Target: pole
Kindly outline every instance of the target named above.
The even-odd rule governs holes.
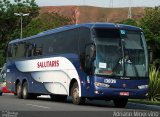
[[[20,24],[21,22],[20,27],[21,28],[20,31],[21,29],[20,34],[20,39],[24,38],[23,37],[22,33],[23,34],[22,30],[23,32],[23,17],[25,16],[29,16],[29,13],[24,14],[22,13],[14,13],[15,16],[19,16],[20,18]]]
[[[133,1],[129,0],[129,5],[128,14],[128,18],[131,19],[132,18],[132,14],[131,3]]]
[[[21,16],[21,30],[20,37],[22,40],[22,35],[23,31],[22,33],[23,28],[22,30],[23,26],[23,23],[22,25],[23,21],[23,17],[22,19],[23,16],[21,14],[20,18]]]

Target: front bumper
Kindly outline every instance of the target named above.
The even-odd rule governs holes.
[[[148,93],[148,89],[124,89],[108,88],[96,87],[94,91],[91,93],[93,93],[93,97],[98,98],[104,99],[109,98],[113,99],[114,98],[123,98],[138,99],[145,99],[147,97]]]
[[[148,92],[148,88],[149,80],[146,76],[146,78],[134,78],[126,79],[116,78],[110,77],[112,78],[107,77],[93,76],[89,76],[91,77],[87,77],[89,82],[86,83],[86,97],[97,98],[95,99],[99,98],[103,99],[110,98],[110,99],[117,98],[124,98],[139,99],[143,99],[147,98]]]

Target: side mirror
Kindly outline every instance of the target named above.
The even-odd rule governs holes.
[[[86,46],[85,53],[85,68],[86,72],[90,74],[91,73],[92,73],[93,64],[92,64],[94,59],[95,51],[95,46],[92,44],[90,44]]]

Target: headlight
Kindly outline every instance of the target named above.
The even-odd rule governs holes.
[[[148,87],[148,85],[142,85],[138,86],[138,89],[147,89]]]
[[[103,87],[107,87],[107,88],[111,85],[107,84],[98,82],[93,83],[96,85],[94,86]]]

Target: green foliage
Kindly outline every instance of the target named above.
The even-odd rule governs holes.
[[[160,14],[159,16],[160,12],[160,5],[159,7],[151,8],[146,8],[145,10],[145,14],[141,21],[141,27],[142,25],[143,29],[145,29],[149,30],[151,34],[155,35],[155,37],[152,37],[148,39],[153,39],[153,38],[157,39],[158,37],[157,38],[158,34],[160,37]],[[160,41],[159,39],[158,41]]]
[[[158,59],[160,59],[160,54],[156,54],[159,53],[160,49],[160,14],[159,16],[160,12],[160,6],[157,7],[153,8],[146,8],[145,10],[144,17],[139,20],[129,19],[123,20],[125,21],[119,22],[121,23],[129,25],[137,26],[142,28],[144,32],[145,36],[145,37],[147,41],[148,47],[149,45],[153,53],[153,60]]]
[[[120,23],[128,25],[137,26],[138,25],[136,21],[137,20],[131,19],[127,19],[121,22]]]
[[[23,27],[25,27],[31,20],[33,18],[37,16],[39,11],[39,7],[36,5],[35,0],[18,0],[18,3],[11,3],[10,0],[0,0],[0,67],[5,61],[5,50],[7,43],[12,39],[21,37],[20,36],[20,17],[15,16],[14,13],[30,13],[29,17],[25,17],[23,21]]]
[[[18,38],[16,37],[12,37],[12,34],[16,28],[20,29],[20,17],[15,16],[14,13],[30,13],[29,17],[27,17],[23,18],[23,27],[24,27],[30,22],[32,18],[36,17],[38,14],[39,9],[37,5],[35,4],[34,0],[29,0],[23,1],[25,0],[19,0],[19,2],[15,4],[16,3],[11,4],[9,0],[4,0],[0,1],[0,40],[5,40],[5,41],[10,39],[11,38]]]
[[[50,14],[52,13],[46,13],[41,15],[37,18],[32,20],[26,27],[23,31],[23,36],[26,37],[31,36],[46,30],[51,29],[62,26],[67,25],[71,23],[71,19],[61,16],[58,14],[54,13]]]
[[[31,22],[33,18],[37,17],[39,14],[39,8],[37,4],[36,5],[35,0],[17,0],[19,1],[18,4],[14,4],[14,11],[15,9],[14,13],[29,13],[29,16],[27,16],[23,17],[23,28],[24,28]],[[20,36],[20,22],[21,24],[20,19],[20,17],[14,16],[15,17],[16,17],[17,22],[16,26],[16,30],[15,28],[11,36],[13,38],[11,39],[19,38]]]
[[[0,47],[0,67],[3,66],[3,65],[5,61],[5,49],[7,45],[7,43],[13,39],[19,38],[20,36],[20,25],[21,23],[20,16],[15,16],[14,13],[29,13],[29,16],[27,16],[23,17],[23,37],[26,37],[34,35],[38,33],[46,30],[51,29],[65,25],[69,24],[71,23],[71,19],[61,16],[57,14],[43,14],[39,16],[39,8],[35,2],[35,0],[15,0],[14,4],[9,1],[11,0],[0,0],[0,42],[1,40]]]
[[[0,67],[2,67],[4,63],[5,59],[3,56],[1,56],[0,57]],[[3,55],[3,51],[0,51],[0,55],[1,54]]]
[[[151,105],[155,105],[160,106],[160,101],[151,101],[147,99],[129,99],[130,102],[138,103],[142,104]]]
[[[157,7],[153,8],[147,8],[146,7],[144,16],[140,21],[140,27],[142,27],[144,31],[145,35],[145,36],[147,40],[148,45],[150,46],[153,52],[153,58],[155,59],[160,58],[160,54],[156,54],[159,53],[160,49],[160,14],[159,16],[160,12],[160,6]]]
[[[159,69],[156,69],[155,65],[151,65],[150,70],[149,77],[150,81],[149,86],[149,90],[148,97],[150,101],[160,101],[160,76],[159,78],[160,73]]]

